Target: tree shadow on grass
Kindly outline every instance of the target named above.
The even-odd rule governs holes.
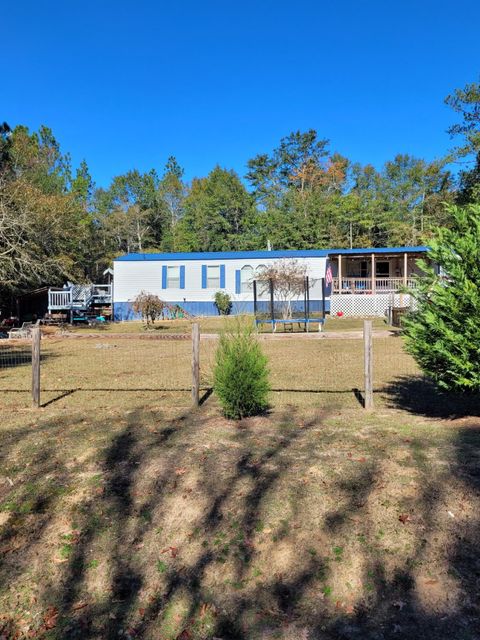
[[[262,418],[266,434],[251,429],[249,420],[239,429],[225,425],[216,438],[227,438],[221,448],[210,452],[215,440],[201,441],[207,435],[202,411],[188,413],[145,433],[150,417],[140,410],[131,411],[104,446],[101,457],[102,480],[95,492],[81,499],[75,510],[75,525],[79,532],[67,561],[60,566],[60,577],[41,592],[43,606],[56,606],[55,628],[45,630],[45,637],[61,640],[76,638],[165,638],[179,640],[285,638],[385,640],[389,638],[475,638],[478,607],[473,598],[478,586],[479,521],[474,513],[452,530],[448,551],[448,571],[461,594],[448,610],[429,610],[416,591],[420,567],[439,529],[438,518],[450,482],[480,499],[480,432],[476,429],[460,429],[457,435],[450,472],[434,473],[428,465],[428,446],[415,443],[417,461],[408,462],[419,475],[411,522],[399,523],[397,510],[390,515],[400,528],[411,528],[409,550],[389,570],[381,545],[374,540],[378,525],[372,512],[378,498],[377,488],[386,482],[381,455],[365,459],[337,452],[341,439],[321,440],[327,414],[318,412],[306,420],[294,407],[275,415],[275,432],[268,418]],[[302,526],[302,539],[296,538],[295,525],[301,503],[305,508],[311,497],[306,469],[313,472],[334,454],[345,463],[331,481],[329,491],[337,500],[317,518],[314,509]],[[329,589],[350,552],[361,567],[361,580],[368,588],[366,594],[355,596],[351,611]],[[278,568],[278,563],[255,585],[250,575],[260,553],[274,553],[276,544],[285,548],[286,559],[298,555],[295,570]],[[88,590],[92,546],[105,538],[106,585],[99,596]],[[273,499],[284,500],[284,519],[271,526],[266,552],[261,550],[255,536],[262,530],[265,505]],[[320,535],[331,545],[349,535],[353,527],[363,539],[353,551],[338,546],[334,559],[308,549]],[[161,529],[171,518],[181,526],[190,516],[192,530],[177,549],[175,540],[163,541]],[[59,461],[45,444],[34,461],[38,468],[33,480],[40,483],[42,474],[54,474]],[[158,552],[148,557],[161,559],[159,578],[152,577],[152,567],[140,559],[158,528]],[[62,497],[54,495],[45,514],[43,528],[35,532],[36,551]],[[211,571],[219,572],[224,566],[229,580],[222,589],[212,589]],[[191,490],[203,506],[193,518],[185,509]],[[315,608],[306,608],[305,600],[316,592]],[[13,583],[18,575],[8,572],[4,578]],[[188,557],[187,543],[196,551]],[[51,429],[74,428],[65,424]],[[175,609],[181,599],[184,608]]]
[[[31,344],[24,345],[4,345],[0,344],[0,371],[18,367],[31,367],[32,359]],[[43,364],[47,360],[59,357],[55,354],[41,352],[40,357],[40,362]]]
[[[441,525],[449,530],[446,539],[447,572],[453,593],[450,598],[448,593],[441,594],[445,602],[443,609],[428,602],[428,591],[437,589],[440,582],[428,569],[429,547],[439,533],[438,518],[449,519],[447,513],[443,512],[446,486],[429,476],[427,468],[422,479],[423,487],[412,522],[405,525],[418,528],[418,542],[407,555],[403,567],[397,568],[393,574],[388,575],[381,558],[371,558],[365,563],[364,574],[373,587],[370,599],[358,603],[352,615],[341,615],[330,625],[318,624],[312,632],[311,638],[345,639],[356,638],[381,639],[397,638],[401,640],[420,638],[427,640],[440,640],[447,638],[475,640],[479,637],[477,625],[480,613],[478,598],[478,556],[480,548],[480,522],[477,516],[464,518],[457,524],[455,518],[461,517],[462,504],[453,504],[456,513],[449,522]],[[460,429],[455,440],[455,453],[450,480],[478,501],[480,497],[480,427]],[[374,524],[366,522],[366,528]]]
[[[142,417],[141,412],[132,412],[128,418],[128,426],[118,432],[106,450],[103,459],[105,482],[100,493],[85,500],[77,510],[76,523],[79,533],[67,562],[62,565],[58,591],[49,589],[41,595],[45,607],[55,607],[55,638],[118,638],[119,630],[128,627],[138,608],[138,599],[145,582],[145,576],[135,560],[135,551],[143,546],[145,535],[151,531],[151,513],[159,509],[177,487],[176,465],[186,462],[173,448],[171,460],[150,484],[146,493],[148,498],[141,503],[133,497],[141,469],[148,456],[148,449],[139,440]],[[208,537],[217,536],[224,523],[223,504],[232,499],[239,483],[246,479],[252,484],[245,498],[245,508],[239,519],[238,526],[243,535],[237,542],[236,579],[241,582],[253,554],[250,538],[259,520],[258,510],[265,493],[275,484],[288,463],[284,460],[275,471],[268,467],[317,421],[303,424],[302,432],[293,430],[283,436],[257,460],[248,450],[238,458],[233,473],[223,487],[214,481],[215,460],[206,461],[203,480],[210,504],[198,523]],[[131,629],[131,637],[142,637],[157,618],[164,615],[170,603],[180,592],[188,595],[188,610],[184,615],[186,625],[209,598],[202,584],[206,572],[211,565],[219,562],[218,550],[209,548],[200,553],[193,565],[169,569],[161,594],[150,596],[149,604],[142,609],[141,617]],[[84,608],[82,601],[88,566],[89,550],[104,530],[105,526],[112,541],[109,551],[109,591],[101,601]],[[167,447],[182,426],[185,416],[154,435],[151,447]],[[244,638],[243,632],[236,628],[235,618],[215,614],[216,621],[210,623],[231,638]],[[287,599],[286,588],[279,583],[272,587],[285,608]],[[38,474],[51,470],[39,465]],[[42,530],[47,529],[50,523],[46,517]],[[107,522],[99,525],[99,513]],[[51,464],[54,468],[59,463],[52,458]],[[40,542],[40,530],[34,542]],[[54,504],[50,504],[50,511],[54,512]],[[176,552],[170,547],[173,558]]]
[[[470,416],[480,417],[480,395],[454,393],[441,391],[431,380],[421,376],[400,376],[391,382],[382,392],[386,397],[389,405],[393,408],[399,408],[415,414],[431,418],[454,419]]]

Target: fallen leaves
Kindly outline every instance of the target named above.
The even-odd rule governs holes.
[[[169,546],[169,547],[165,549],[160,552],[161,554],[170,552],[170,556],[173,558],[176,558],[178,554],[178,548],[173,546]]]
[[[44,630],[50,630],[56,627],[58,620],[59,613],[57,608],[53,606],[49,606],[44,616],[43,620],[43,624],[42,626]]]
[[[348,615],[350,615],[354,614],[355,610],[355,609],[354,605],[350,602],[346,602],[341,600],[336,600],[335,605],[335,609],[338,611],[342,611]]]
[[[398,516],[398,520],[403,524],[405,524],[412,521],[412,520],[409,514],[403,513]]]
[[[362,456],[358,458],[354,458],[352,453],[350,451],[347,455],[347,458],[353,462],[365,463],[367,460],[367,458],[363,456]]]

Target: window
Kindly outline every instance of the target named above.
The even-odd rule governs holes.
[[[375,267],[376,265],[376,277],[379,278],[388,278],[390,274],[390,263],[387,261],[377,261]]]
[[[180,266],[167,266],[167,288],[180,288]]]
[[[221,285],[220,284],[220,265],[212,265],[207,267],[207,288],[212,289],[219,289]]]
[[[241,270],[241,282],[240,293],[246,293],[252,291],[253,285],[253,268],[249,265],[244,265]]]

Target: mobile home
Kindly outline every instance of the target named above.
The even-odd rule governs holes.
[[[121,256],[114,261],[113,291],[113,312],[115,320],[132,320],[137,318],[132,308],[132,302],[141,291],[157,295],[168,304],[180,307],[191,315],[200,316],[219,315],[213,297],[217,291],[224,291],[230,295],[232,302],[232,313],[253,313],[253,298],[252,283],[256,274],[265,266],[284,259],[293,259],[306,266],[311,285],[310,296],[310,310],[317,313],[325,306],[326,312],[348,315],[384,315],[392,294],[396,295],[401,288],[413,284],[413,277],[418,271],[415,260],[427,251],[427,247],[401,247],[395,248],[263,251],[180,253],[134,253]],[[332,279],[328,278],[323,302],[321,281],[326,275],[328,266]]]

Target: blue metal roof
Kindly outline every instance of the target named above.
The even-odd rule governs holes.
[[[385,254],[408,253],[420,253],[429,251],[429,247],[425,246],[409,246],[407,247],[385,247],[365,248],[343,249],[332,249],[328,250],[328,255],[354,255],[358,254],[362,255],[369,254]]]
[[[326,257],[329,251],[323,250],[289,250],[279,251],[275,251],[242,251],[220,252],[202,252],[180,253],[133,253],[125,255],[115,259],[115,261],[164,261],[173,260],[177,261],[192,260],[219,260],[242,259],[286,258],[315,257]]]
[[[121,256],[114,261],[175,261],[198,260],[228,260],[241,259],[239,260],[274,258],[291,258],[326,257],[339,254],[346,255],[384,254],[407,253],[416,253],[428,251],[428,247],[422,246],[417,247],[399,247],[348,249],[308,250],[290,250],[258,251],[202,252],[167,253],[132,253]]]

